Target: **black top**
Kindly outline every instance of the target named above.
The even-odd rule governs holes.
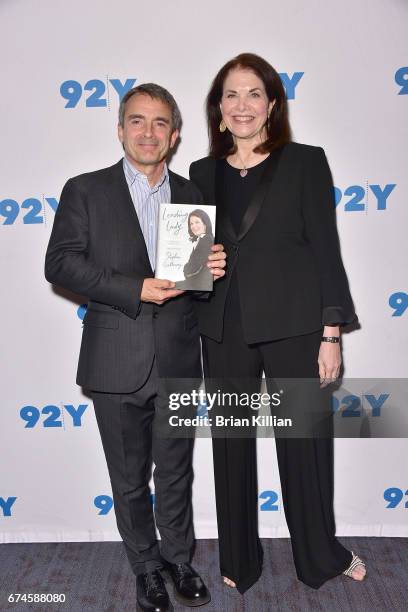
[[[247,174],[244,178],[240,174],[240,170],[231,166],[225,158],[223,161],[222,167],[224,191],[222,204],[230,218],[233,226],[236,233],[238,233],[241,225],[242,219],[247,209],[262,174],[266,167],[269,156],[263,161],[252,167],[247,169]]]

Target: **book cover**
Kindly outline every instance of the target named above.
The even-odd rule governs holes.
[[[200,291],[212,291],[213,285],[213,277],[207,265],[208,256],[211,252],[211,247],[214,243],[216,209],[214,205],[161,203],[159,210],[157,249],[155,277],[168,280],[175,281],[177,289]]]

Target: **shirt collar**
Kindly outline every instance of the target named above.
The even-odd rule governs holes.
[[[146,175],[139,171],[130,163],[125,156],[123,159],[123,167],[125,175],[129,185],[133,185],[134,181],[137,180],[146,184],[152,192],[156,191],[162,186],[165,181],[169,182],[169,177],[168,168],[166,162],[164,165],[163,173],[157,184],[153,187],[150,186],[148,179]]]

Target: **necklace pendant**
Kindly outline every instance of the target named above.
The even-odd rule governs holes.
[[[248,173],[248,170],[245,168],[244,168],[240,170],[240,175],[241,177],[245,177]]]

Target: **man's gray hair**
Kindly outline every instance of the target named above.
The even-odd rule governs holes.
[[[176,130],[180,130],[182,123],[181,113],[175,100],[171,94],[166,89],[159,85],[152,83],[146,83],[132,88],[124,95],[120,103],[119,110],[119,123],[123,128],[124,126],[125,106],[128,100],[135,95],[139,95],[143,94],[148,95],[153,99],[157,99],[168,105],[171,111],[172,117],[172,131]]]

